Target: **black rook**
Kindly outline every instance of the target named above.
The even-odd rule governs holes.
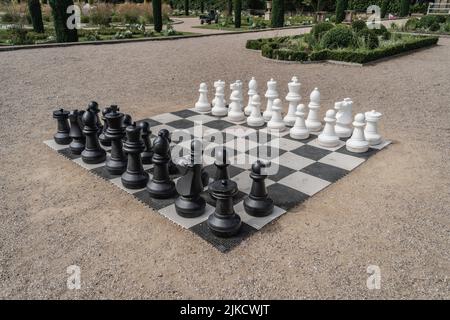
[[[64,145],[70,144],[71,140],[70,135],[70,129],[68,121],[69,113],[69,112],[63,109],[60,109],[53,112],[53,118],[57,120],[57,132],[54,136],[54,139],[57,144]]]

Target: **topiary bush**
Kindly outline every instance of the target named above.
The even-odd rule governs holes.
[[[321,22],[323,23],[319,23],[313,26],[310,33],[317,41],[319,41],[322,35],[328,31],[334,28],[335,26],[334,24],[327,22]]]
[[[378,36],[381,36],[383,40],[389,40],[391,36],[391,34],[385,26],[381,24],[380,27],[381,28],[373,29],[372,29],[374,33]]]
[[[356,42],[355,36],[351,29],[343,25],[339,25],[334,28],[328,31],[323,35],[321,39],[320,44],[322,48],[333,49],[351,47],[355,46]]]
[[[429,28],[430,31],[435,32],[440,30],[440,24],[436,22],[432,24]]]
[[[352,22],[351,27],[355,32],[358,32],[365,29],[368,29],[366,22],[362,20],[356,20]]]
[[[372,50],[379,47],[379,39],[374,30],[366,29],[360,30],[357,34],[358,37],[362,38],[363,42],[365,48]]]
[[[410,18],[412,19],[408,19],[408,20],[405,24],[405,30],[409,31],[413,31],[417,29],[418,28],[420,28],[421,24],[420,20],[416,18]]]
[[[427,16],[423,16],[419,21],[420,21],[420,25],[419,27],[423,28],[427,28],[431,27],[432,24],[437,23],[437,19],[436,16],[432,15],[425,15]]]

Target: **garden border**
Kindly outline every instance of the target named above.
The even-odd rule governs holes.
[[[157,41],[175,40],[182,39],[197,38],[215,36],[233,35],[238,34],[248,33],[263,32],[280,30],[289,29],[302,29],[311,28],[313,25],[307,25],[305,26],[294,26],[274,28],[270,28],[254,30],[236,31],[232,31],[220,33],[202,34],[198,34],[175,36],[152,37],[131,39],[104,40],[100,41],[71,42],[67,43],[51,43],[41,44],[4,46],[0,46],[0,52],[14,51],[18,50],[35,49],[52,48],[65,47],[85,45],[106,45],[124,43],[134,42]]]

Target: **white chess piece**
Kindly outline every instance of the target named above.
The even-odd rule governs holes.
[[[239,104],[241,105],[241,109],[245,108],[244,107],[244,103],[243,88],[243,82],[240,80],[236,80],[236,82],[234,82],[238,84],[238,89],[237,89],[239,93]]]
[[[325,123],[324,129],[321,134],[319,134],[318,138],[318,142],[321,146],[331,148],[336,147],[338,146],[340,141],[338,136],[336,135],[335,130],[336,116],[335,118],[336,113],[335,110],[331,109],[326,112],[326,115],[324,119]]]
[[[378,128],[377,124],[380,119],[382,116],[382,114],[373,110],[365,113],[366,121],[366,126],[364,132],[365,137],[367,141],[368,141],[370,146],[372,146],[380,144],[383,140],[381,136],[378,132]]]
[[[363,153],[367,151],[369,147],[369,143],[366,140],[364,135],[365,117],[363,113],[358,113],[354,119],[353,125],[354,129],[351,137],[346,143],[346,147],[348,151],[356,153]]]
[[[252,104],[252,96],[256,94],[257,94],[257,83],[255,79],[255,77],[252,77],[248,85],[249,89],[248,94],[248,105],[245,107],[244,112],[247,116],[251,114]]]
[[[266,109],[263,114],[265,121],[269,121],[271,119],[272,115],[272,109],[273,101],[279,96],[276,88],[277,82],[272,79],[270,79],[267,83],[267,90],[265,94],[265,96],[267,99],[267,104]]]
[[[234,122],[236,123],[241,122],[245,120],[245,115],[242,109],[242,107],[240,103],[239,90],[239,83],[234,83],[229,86],[232,91],[230,98],[231,102],[228,109],[228,119],[230,122]]]
[[[198,101],[195,104],[195,111],[202,113],[206,113],[210,112],[211,108],[211,106],[209,102],[208,103],[207,92],[208,92],[206,83],[202,83],[200,84],[199,93],[200,93]]]
[[[282,102],[280,99],[276,99],[273,101],[272,110],[272,116],[268,123],[267,124],[268,129],[272,131],[283,131],[286,129],[285,124],[282,118],[281,111],[282,113]]]
[[[309,110],[308,116],[306,121],[305,122],[307,127],[310,132],[317,132],[321,130],[322,125],[319,118],[320,100],[320,93],[317,87],[311,92],[310,97],[310,102],[308,106]]]
[[[351,99],[345,97],[344,101],[336,102],[334,107],[337,112],[336,116],[336,120],[335,131],[337,136],[341,138],[346,138],[351,136],[352,132],[352,126],[351,126],[353,118],[352,115],[352,109],[353,103]]]
[[[290,130],[290,136],[294,139],[300,140],[307,139],[309,136],[309,132],[306,126],[304,116],[305,118],[305,114],[304,111],[305,107],[304,104],[299,104],[297,107],[296,116],[296,120],[294,125]]]
[[[261,105],[261,101],[260,97],[257,93],[252,96],[251,105],[251,113],[250,115],[247,119],[247,124],[252,127],[259,127],[264,125],[265,124],[265,120],[262,116],[260,107]]]
[[[225,82],[220,80],[217,83],[214,101],[215,101],[214,106],[211,111],[213,116],[226,116],[228,113],[228,109],[226,108],[224,96],[225,96],[224,91],[225,86]]]
[[[216,81],[215,81],[213,85],[215,89],[216,93],[217,91],[217,87],[218,87],[220,82],[222,81],[220,80]],[[216,98],[215,96],[211,102],[211,106],[214,107],[215,105]]]
[[[291,127],[295,125],[294,124],[296,120],[296,112],[297,106],[301,100],[300,89],[301,85],[299,81],[298,83],[298,78],[294,76],[291,81],[288,84],[289,91],[286,97],[286,99],[289,103],[289,107],[287,115],[283,119],[286,125]]]

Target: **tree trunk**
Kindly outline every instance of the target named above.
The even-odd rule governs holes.
[[[234,22],[235,28],[240,28],[241,26],[241,14],[242,4],[242,0],[234,0]]]
[[[57,42],[77,42],[78,38],[77,29],[73,28],[69,29],[67,25],[67,21],[71,16],[71,14],[67,13],[67,8],[73,4],[73,0],[49,0],[49,3],[52,9],[52,13],[54,20],[54,24]]]
[[[284,0],[273,0],[272,3],[272,14],[271,23],[272,27],[283,27],[284,25]]]
[[[154,28],[156,32],[161,32],[163,23],[162,22],[162,7],[161,0],[152,0],[153,15],[154,21]]]
[[[39,0],[28,0],[28,6],[33,26],[34,31],[38,33],[44,33],[44,27],[40,2]]]
[[[228,0],[227,3],[227,15],[230,16],[232,15],[233,7],[233,0]]]

